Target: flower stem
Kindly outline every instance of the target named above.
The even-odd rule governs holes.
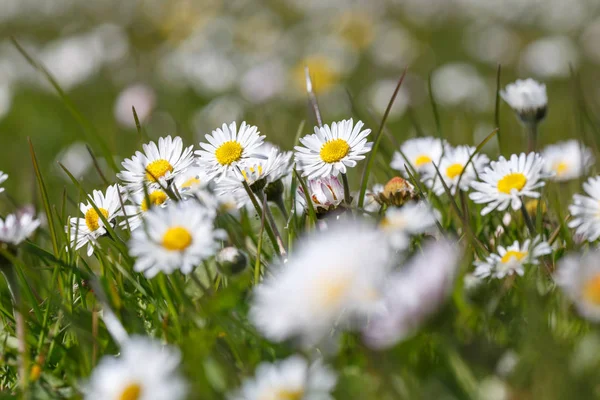
[[[265,206],[264,207],[264,211],[269,222],[271,226],[277,242],[281,256],[284,257],[287,255],[287,251],[286,251],[280,234],[273,216],[269,206],[266,200],[266,194],[261,191],[261,196],[263,197]]]
[[[348,176],[344,173],[341,174],[343,183],[344,191],[344,200],[346,204],[346,205],[350,206],[351,201],[350,194],[349,185],[347,177]]]
[[[282,214],[285,220],[288,221],[289,217],[289,215],[286,210],[284,201],[282,196],[279,196],[274,202]]]
[[[536,122],[531,122],[527,124],[528,132],[528,152],[531,152],[536,151],[538,128],[537,130],[538,123]]]
[[[525,202],[523,201],[522,201],[521,209],[524,220],[532,237],[535,236],[535,228],[530,216],[525,206]]]

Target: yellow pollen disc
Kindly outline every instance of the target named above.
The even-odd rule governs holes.
[[[558,175],[560,175],[566,172],[569,168],[568,164],[564,162],[560,162],[554,165],[554,169]]]
[[[457,177],[462,173],[463,169],[464,169],[462,164],[457,163],[450,165],[446,170],[446,175],[451,179],[453,179]]]
[[[506,263],[510,262],[513,258],[518,261],[520,261],[528,254],[527,252],[523,252],[511,250],[509,250],[501,259],[501,263]]]
[[[192,241],[192,237],[190,233],[186,228],[180,226],[176,226],[168,229],[163,236],[162,244],[164,248],[173,251],[183,251],[191,245]]]
[[[293,76],[296,87],[301,93],[305,94],[306,90],[306,86],[305,67],[308,67],[313,86],[313,89],[320,93],[325,93],[339,81],[340,76],[331,60],[325,56],[315,55],[302,60],[293,68]]]
[[[330,163],[334,163],[339,161],[345,157],[348,153],[350,149],[349,144],[345,140],[341,139],[334,139],[329,141],[328,141],[321,147],[320,154],[321,159],[325,162]]]
[[[323,307],[330,307],[335,306],[340,303],[342,299],[346,293],[349,287],[350,283],[349,279],[340,279],[321,282],[319,286],[319,290],[320,292],[318,296],[320,300],[318,304]]]
[[[527,178],[521,173],[509,173],[501,179],[498,183],[498,189],[501,193],[510,194],[513,189],[520,191],[524,187],[527,182]]]
[[[148,181],[156,182],[160,178],[164,176],[169,172],[173,171],[173,167],[167,160],[163,159],[159,159],[154,161],[147,165],[146,170],[146,177]]]
[[[142,202],[141,207],[142,211],[147,211],[150,207],[151,206],[158,206],[162,204],[166,201],[168,197],[167,194],[162,191],[156,190],[158,191],[154,191],[148,195],[148,199],[144,198]],[[149,198],[150,202],[150,206],[147,201]]]
[[[432,160],[429,156],[425,155],[421,155],[417,157],[415,161],[415,167],[419,167],[432,162]]]
[[[99,222],[99,216],[95,209],[91,208],[86,212],[85,217],[85,221],[87,226],[90,231],[95,231],[100,227]],[[107,210],[103,208],[99,208],[99,210],[105,218],[108,218],[108,212]]]
[[[120,395],[118,400],[137,400],[141,398],[142,389],[140,385],[136,383],[127,386]]]
[[[585,300],[596,305],[600,305],[600,274],[597,274],[590,279],[584,284],[583,289],[583,296]]]
[[[284,389],[280,389],[282,390],[277,390],[273,397],[273,400],[301,400],[305,392],[301,389],[293,390]]]
[[[236,161],[240,160],[243,152],[243,149],[240,143],[232,140],[233,141],[227,141],[221,144],[221,145],[215,152],[215,156],[218,162],[222,165],[229,165]]]
[[[189,188],[196,185],[200,184],[201,182],[198,178],[192,177],[184,182],[184,183],[180,185],[182,189],[183,188]]]

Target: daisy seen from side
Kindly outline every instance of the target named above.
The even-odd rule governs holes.
[[[0,242],[14,245],[18,245],[34,233],[33,232],[40,226],[40,220],[35,218],[33,213],[25,211],[7,215],[4,219],[0,219]]]
[[[589,320],[595,322],[600,322],[600,265],[597,260],[600,260],[600,249],[595,249],[583,254],[570,254],[560,260],[554,278],[559,287],[563,290],[574,304],[580,315]]]
[[[594,162],[594,157],[590,149],[576,140],[563,141],[546,147],[542,150],[541,154],[544,161],[544,172],[548,174],[553,174],[551,179],[557,181],[565,181],[575,179],[585,175]]]
[[[575,229],[576,234],[581,236],[586,240],[592,242],[600,238],[600,176],[596,176],[588,179],[583,185],[585,195],[579,194],[574,194],[572,203],[569,207],[569,211],[572,217],[568,224],[570,228]]]
[[[503,99],[517,114],[523,122],[530,123],[534,123],[539,121],[545,117],[547,109],[548,99],[546,89],[546,85],[538,82],[533,79],[529,78],[524,80],[518,80],[508,85],[504,89],[500,91],[500,95]]]

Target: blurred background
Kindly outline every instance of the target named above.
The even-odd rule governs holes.
[[[264,0],[128,0],[0,0],[0,97],[0,169],[8,172],[7,191],[18,203],[33,202],[34,177],[26,138],[31,137],[54,202],[58,204],[62,190],[73,186],[56,163],[60,161],[90,189],[101,183],[85,145],[89,142],[110,180],[114,177],[97,142],[104,141],[118,164],[141,144],[130,108],[134,105],[150,140],[169,134],[182,136],[188,144],[196,144],[210,131],[225,122],[245,120],[258,126],[271,142],[290,148],[301,120],[306,120],[305,135],[315,123],[306,101],[302,68],[309,65],[325,122],[351,117],[363,119],[375,131],[403,68],[410,69],[390,115],[388,127],[392,137],[382,142],[382,154],[388,158],[396,144],[409,137],[436,133],[428,84],[439,110],[442,134],[452,143],[478,143],[494,129],[497,65],[502,64],[501,85],[530,76],[548,84],[549,115],[541,127],[541,144],[575,136],[595,147],[596,135],[592,127],[600,97],[600,4],[599,0]],[[523,149],[525,141],[515,117],[505,103],[500,105],[500,139],[491,141],[484,149],[493,157]],[[52,73],[80,113],[93,128],[84,129],[41,73],[32,67],[10,42],[11,35]],[[391,171],[381,168],[376,177],[383,180]]]

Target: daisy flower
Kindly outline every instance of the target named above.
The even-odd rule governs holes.
[[[228,399],[233,400],[333,400],[331,392],[335,387],[337,379],[335,372],[325,366],[318,360],[310,364],[303,358],[299,356],[292,356],[284,360],[273,363],[262,363],[257,367],[254,378],[246,380],[239,391]]]
[[[144,215],[144,229],[138,229],[133,232],[129,245],[130,254],[137,258],[134,267],[135,271],[142,272],[149,278],[154,277],[157,273],[162,272],[169,274],[178,269],[185,274],[189,274],[195,266],[216,253],[220,247],[218,240],[224,238],[224,231],[213,229],[214,212],[193,201],[172,203],[169,207],[163,208],[154,207]]]
[[[516,274],[520,276],[524,275],[524,265],[539,265],[539,257],[553,253],[550,245],[539,236],[532,240],[528,238],[522,245],[517,240],[510,246],[506,248],[502,246],[498,246],[498,253],[489,255],[484,261],[477,261],[474,263],[476,267],[474,275],[479,278],[486,278],[490,277],[500,279],[510,275]]]
[[[194,153],[198,156],[198,165],[206,171],[211,176],[218,176],[217,180],[232,173],[241,162],[255,156],[258,148],[262,145],[265,136],[261,136],[256,126],[248,125],[243,121],[238,131],[236,122],[232,122],[229,126],[225,124],[205,136],[208,143],[200,143],[200,147],[204,150],[198,150]]]
[[[431,315],[438,310],[450,293],[461,257],[462,252],[457,243],[446,240],[427,243],[421,252],[416,255],[401,269],[391,274],[386,280],[380,311],[370,318],[368,325],[363,330],[363,337],[369,346],[375,348],[385,348],[389,347],[413,334],[422,323]]]
[[[8,175],[2,171],[0,171],[0,184],[4,183],[8,178]],[[4,192],[5,188],[4,187],[0,187],[0,193]]]
[[[25,212],[7,215],[4,220],[0,219],[0,242],[9,244],[18,245],[30,236],[40,225],[40,220],[34,218],[33,213]]]
[[[185,381],[178,371],[181,360],[181,354],[177,348],[169,346],[164,346],[152,339],[138,336],[133,336],[123,343],[119,357],[106,356],[101,359],[83,389],[85,400],[177,400],[186,398],[187,386]]]
[[[364,125],[362,121],[358,121],[354,126],[353,120],[349,119],[327,125],[314,128],[314,134],[308,135],[300,139],[303,146],[296,146],[295,160],[303,172],[303,176],[307,176],[311,179],[322,178],[347,172],[347,167],[355,167],[358,161],[365,158],[364,154],[368,153],[371,149],[372,143],[367,141],[367,136],[371,133],[370,129],[362,129]]]
[[[91,256],[97,243],[97,239],[107,233],[106,228],[98,213],[92,204],[94,204],[98,210],[111,225],[116,218],[122,214],[119,192],[122,189],[117,185],[113,185],[108,187],[105,194],[98,190],[94,190],[87,203],[81,203],[79,208],[84,217],[78,217],[70,218],[70,226],[68,228],[71,246],[77,250],[87,244],[87,255]],[[122,194],[124,201],[126,197]]]
[[[445,149],[446,143],[440,139],[431,137],[424,137],[406,140],[400,147],[401,152],[395,151],[393,157],[390,167],[402,172],[405,176],[409,176],[405,168],[405,164],[411,166],[421,175],[429,173],[433,170],[434,171],[432,163],[438,164]]]
[[[205,170],[197,166],[193,166],[184,171],[175,178],[172,184],[179,195],[183,198],[193,195],[198,192],[203,191],[208,187],[211,180]]]
[[[303,344],[308,345],[317,343],[326,337],[336,325],[346,325],[351,322],[368,316],[377,305],[381,288],[389,269],[391,255],[385,246],[380,246],[384,239],[381,233],[372,226],[358,221],[345,221],[332,224],[327,230],[317,232],[299,240],[292,255],[285,264],[271,266],[268,270],[273,272],[255,289],[250,312],[250,320],[268,339],[279,342],[293,338],[300,339]]]
[[[411,237],[415,235],[425,233],[431,231],[440,216],[439,211],[432,209],[426,202],[410,202],[399,208],[391,207],[387,209],[385,215],[380,224],[381,229],[385,232],[392,247],[396,250],[406,250],[410,244]]]
[[[460,190],[464,191],[468,191],[471,183],[477,178],[477,174],[489,163],[489,158],[483,154],[476,154],[471,161],[465,171],[465,166],[477,148],[470,146],[462,146],[452,147],[448,146],[439,163],[438,169],[452,195],[456,195],[457,185],[460,185]],[[439,196],[445,193],[444,187],[435,169],[430,169],[425,177],[430,179],[426,180],[427,185]]]
[[[166,192],[161,189],[153,190],[148,193],[147,198],[145,193],[136,193],[130,196],[129,201],[134,204],[124,206],[123,213],[126,217],[126,219],[120,222],[119,226],[126,228],[128,227],[132,231],[136,229],[141,225],[144,214],[153,207],[157,206],[160,207],[165,207],[170,200]]]
[[[493,161],[480,175],[481,181],[475,181],[470,184],[475,191],[468,196],[476,203],[481,204],[488,203],[481,212],[483,216],[496,209],[500,211],[506,210],[510,205],[514,211],[522,207],[522,197],[539,198],[540,194],[536,190],[545,185],[542,180],[549,176],[542,171],[544,162],[540,155],[532,152],[528,154],[522,153],[518,157],[515,153],[507,160],[501,156],[498,161]]]
[[[125,170],[118,173],[117,177],[123,181],[130,193],[134,193],[143,191],[143,187],[147,186],[149,190],[167,186],[171,180],[194,164],[195,161],[192,152],[193,145],[183,149],[183,140],[179,137],[171,138],[171,136],[159,138],[158,146],[153,141],[143,145],[143,153],[138,151],[131,159],[126,159],[121,163]]]
[[[598,261],[600,258],[600,249],[596,249],[581,255],[569,255],[560,260],[558,264],[558,268],[554,278],[556,282],[561,288],[575,304],[577,311],[584,317],[594,322],[600,322],[600,265]]]
[[[544,161],[544,172],[555,175],[551,178],[556,181],[565,181],[578,178],[585,175],[594,162],[594,158],[590,149],[575,139],[563,142],[548,146],[543,150],[541,154]]]
[[[600,176],[596,176],[588,179],[583,185],[583,189],[587,195],[575,194],[573,197],[573,202],[569,207],[569,211],[573,219],[567,224],[571,228],[576,229],[576,234],[582,236],[586,240],[592,242],[600,238]]]
[[[309,196],[311,200],[316,212],[323,213],[337,208],[344,199],[344,189],[342,184],[336,176],[331,176],[327,177],[314,179],[309,179],[306,184],[309,192]],[[304,208],[307,208],[306,198],[302,186],[298,186],[298,199]]]
[[[530,78],[523,80],[519,80],[506,86],[506,88],[500,91],[500,95],[519,116],[523,122],[537,122],[544,118],[546,114],[548,101],[545,84],[542,84]]]

